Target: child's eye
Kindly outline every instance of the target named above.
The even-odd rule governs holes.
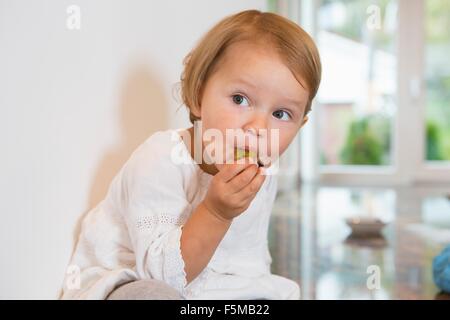
[[[273,117],[274,115],[277,119],[284,120],[285,120],[285,121],[290,119],[291,117],[291,115],[287,112],[284,110],[278,110],[274,112],[273,113]],[[283,112],[286,117],[287,115],[287,118],[283,118]]]
[[[236,94],[232,96],[233,102],[238,105],[242,105],[243,101],[246,101],[246,105],[243,106],[248,106],[249,104],[247,98],[246,99],[243,95],[239,94]]]

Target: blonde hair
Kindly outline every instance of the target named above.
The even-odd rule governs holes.
[[[190,111],[194,107],[200,110],[202,93],[206,82],[215,70],[225,51],[230,45],[239,41],[262,42],[272,44],[284,62],[299,82],[304,85],[299,79],[303,79],[309,92],[309,98],[305,110],[305,116],[311,109],[311,103],[317,92],[321,78],[321,66],[319,53],[311,37],[299,26],[293,22],[277,14],[255,10],[247,10],[227,17],[219,22],[201,38],[197,45],[183,60],[184,69],[181,76],[181,94],[183,102],[189,110],[189,117],[192,124],[199,119]]]

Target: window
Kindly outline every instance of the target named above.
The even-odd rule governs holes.
[[[392,144],[393,120],[396,113],[396,76],[397,68],[396,45],[396,19],[397,1],[378,1],[379,6],[371,7],[374,1],[334,0],[325,0],[320,2],[317,21],[317,41],[323,64],[323,79],[318,96],[318,136],[320,148],[320,162],[321,166],[332,165],[370,165],[379,166],[392,164]]]
[[[426,137],[425,160],[434,162],[450,161],[450,64],[449,60],[450,50],[450,1],[446,0],[427,0],[425,3],[425,25],[426,31],[425,66],[426,94]]]

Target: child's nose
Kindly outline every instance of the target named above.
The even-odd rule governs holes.
[[[243,128],[243,129],[246,134],[250,134],[260,138],[261,134],[262,136],[264,131],[267,131],[267,118],[265,115],[261,114],[257,114],[250,119]]]

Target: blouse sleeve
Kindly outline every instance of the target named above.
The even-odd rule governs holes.
[[[114,193],[115,204],[123,216],[127,226],[136,259],[136,271],[140,279],[150,278],[161,280],[184,294],[187,281],[180,249],[180,239],[183,225],[191,210],[191,206],[187,199],[183,186],[181,168],[172,162],[169,156],[162,156],[157,149],[161,147],[149,140],[135,151],[123,167],[120,183],[115,186]]]

